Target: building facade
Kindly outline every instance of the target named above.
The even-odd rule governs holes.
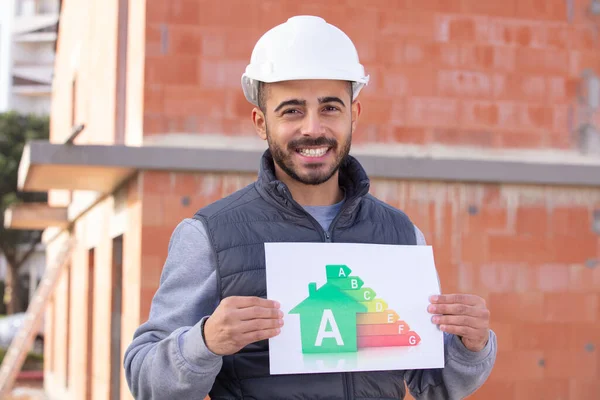
[[[36,222],[43,218],[49,264],[68,237],[76,237],[77,247],[48,304],[46,316],[45,387],[55,399],[131,399],[123,374],[122,355],[138,325],[146,320],[160,277],[171,233],[181,219],[254,180],[264,143],[256,139],[249,119],[251,110],[240,89],[240,78],[256,41],[264,31],[296,14],[317,14],[349,33],[372,80],[360,96],[364,108],[352,150],[372,176],[372,193],[409,214],[433,247],[443,292],[470,292],[484,297],[491,311],[492,328],[497,332],[499,351],[493,374],[473,399],[546,399],[554,396],[572,400],[597,398],[600,388],[600,159],[592,149],[600,120],[593,81],[600,72],[600,42],[594,32],[600,18],[591,1],[510,1],[442,1],[345,2],[230,0],[215,8],[212,2],[197,0],[93,0],[85,2],[63,1],[52,90],[50,143],[31,143],[22,162],[20,186],[24,190],[51,190],[49,204],[38,211]],[[13,223],[34,223],[26,210],[14,210]]]
[[[0,112],[14,110],[24,113],[31,113],[47,115],[50,111],[50,107],[55,45],[57,34],[59,0],[7,0],[2,2],[0,13]]]

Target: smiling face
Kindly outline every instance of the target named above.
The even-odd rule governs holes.
[[[357,101],[352,104],[351,84],[345,81],[321,80],[279,82],[263,85],[261,104],[262,110],[254,109],[253,120],[259,136],[268,141],[269,148],[275,162],[276,171],[280,176],[282,172],[294,180],[306,185],[318,185],[326,182],[336,175],[343,160],[348,155],[351,145],[351,139],[360,111],[360,105]]]

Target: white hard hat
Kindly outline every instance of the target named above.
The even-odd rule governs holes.
[[[241,82],[246,99],[254,105],[258,105],[257,90],[259,81],[267,83],[283,81],[307,79],[320,79],[343,80],[353,82],[354,100],[361,90],[369,82],[369,76],[365,74],[364,67],[360,64],[357,51],[351,39],[340,29],[328,23],[322,18],[314,16],[295,16],[266,32],[258,41],[253,50],[250,63],[242,76]]]

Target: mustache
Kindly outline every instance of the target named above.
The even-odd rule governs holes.
[[[301,138],[290,141],[287,146],[289,151],[294,151],[299,148],[308,147],[329,147],[333,148],[337,147],[337,140],[332,138],[320,137],[318,138]]]

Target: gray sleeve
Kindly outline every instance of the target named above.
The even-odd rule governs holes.
[[[201,332],[201,322],[214,311],[218,303],[215,261],[203,224],[195,219],[186,219],[176,227],[169,242],[168,255],[161,275],[159,287],[152,301],[149,317],[135,332],[132,341],[126,350],[124,358],[125,377],[134,398],[148,400],[204,398],[209,392],[222,365],[222,357],[214,354],[205,345]]]
[[[480,388],[490,375],[495,362],[497,350],[496,335],[491,329],[489,339],[484,349],[478,352],[472,352],[465,347],[459,337],[455,335],[444,333],[444,345],[445,367],[441,369],[427,369],[406,371],[405,378],[408,387],[415,400],[449,400],[462,399],[470,395]],[[417,245],[426,245],[424,237],[420,230],[415,225],[415,231],[417,235]]]

